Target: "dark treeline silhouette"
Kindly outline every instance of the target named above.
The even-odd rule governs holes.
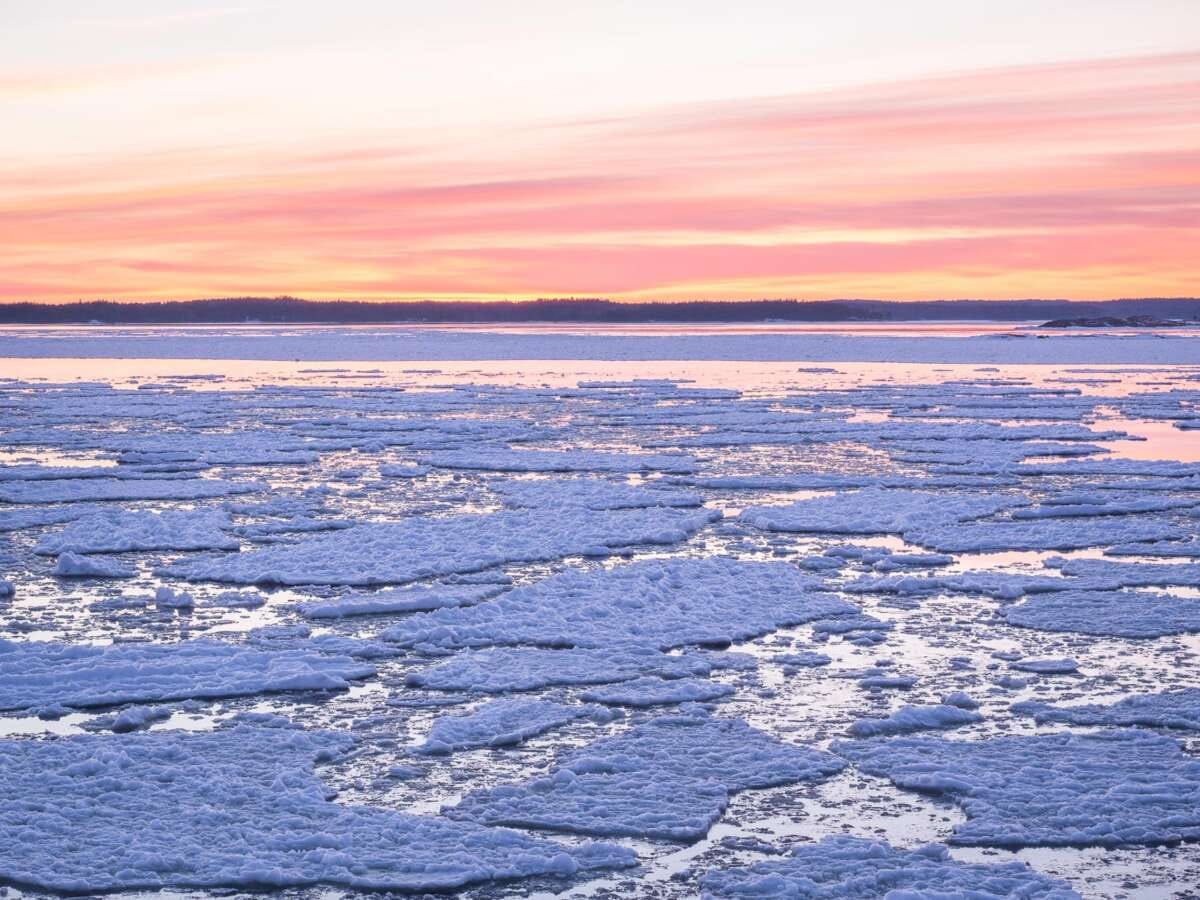
[[[246,297],[162,302],[87,301],[61,304],[17,303],[0,304],[0,324],[177,324],[304,323],[350,324],[409,323],[557,323],[746,322],[784,321],[797,322],[963,320],[1023,321],[1044,319],[1143,315],[1190,320],[1200,319],[1200,300],[1193,298],[1140,298],[1089,302],[1041,299],[905,301],[850,300],[807,301],[789,300],[648,302],[620,303],[602,299],[556,299],[492,302],[462,301],[310,301],[289,297],[264,298]]]

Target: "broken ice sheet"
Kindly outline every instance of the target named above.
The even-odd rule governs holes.
[[[274,691],[346,689],[351,681],[373,675],[375,668],[345,656],[323,653],[313,648],[274,651],[203,639],[172,644],[131,643],[102,646],[0,640],[0,709],[18,709],[60,705],[79,707],[95,707],[122,703],[239,696]]]
[[[1155,727],[1200,730],[1200,687],[1146,694],[1134,694],[1112,704],[1053,705],[1035,701],[1027,701],[1013,704],[1011,708],[1014,713],[1032,716],[1039,723],[1061,723],[1081,725]]]
[[[546,646],[606,647],[623,644],[642,644],[664,649],[688,645],[724,645],[816,619],[855,615],[859,608],[822,590],[823,582],[785,563],[743,561],[724,558],[646,560],[592,571],[571,569],[474,606],[440,610],[413,616],[383,631],[380,637],[407,646],[459,647],[522,644]]]
[[[744,670],[755,668],[754,656],[738,653],[696,652],[674,655],[643,646],[629,646],[604,649],[503,648],[461,653],[429,668],[410,672],[404,678],[409,686],[439,690],[496,693],[533,690],[554,685],[588,685],[620,682],[651,675],[667,678],[681,678],[698,675],[705,676],[718,669],[728,668]]]
[[[1200,600],[1131,590],[1107,591],[1067,591],[1034,595],[1014,605],[1004,608],[1002,615],[1009,624],[1046,631],[1129,638],[1152,638],[1184,633],[1200,632]]]
[[[7,786],[0,804],[0,879],[45,889],[81,893],[140,888],[230,887],[258,889],[324,884],[370,889],[440,891],[480,881],[542,875],[572,875],[586,869],[627,867],[635,862],[631,851],[606,844],[563,845],[511,832],[365,806],[344,806],[329,802],[330,791],[313,774],[313,764],[344,754],[354,743],[348,735],[325,731],[239,726],[201,735],[173,732],[0,742],[0,781]]]
[[[746,509],[740,516],[741,521],[758,528],[773,531],[853,534],[899,533],[915,528],[926,528],[983,517],[1027,502],[1022,495],[945,493],[876,488],[817,497],[778,507],[763,506]]]
[[[738,720],[694,715],[660,717],[616,736],[592,743],[563,757],[549,775],[518,785],[506,785],[470,794],[444,813],[454,819],[607,836],[633,836],[690,841],[702,838],[725,810],[730,795],[738,791],[821,779],[840,771],[845,763],[829,753],[780,741]]]
[[[835,900],[915,900],[919,898],[990,900],[1018,897],[1027,900],[1079,900],[1079,896],[1067,883],[1039,874],[1021,862],[974,864],[953,860],[944,845],[932,844],[910,850],[895,848],[883,842],[836,834],[817,843],[795,846],[786,859],[760,862],[750,866],[708,871],[700,880],[705,900],[733,900],[750,897],[800,898],[817,897]]]
[[[619,713],[594,705],[569,705],[542,700],[515,699],[489,701],[465,714],[440,717],[433,722],[425,742],[414,749],[417,753],[433,755],[486,747],[501,747],[516,744],[576,720],[585,718],[600,722],[607,722],[619,717]]]
[[[942,796],[961,806],[968,820],[956,826],[949,840],[951,844],[1011,847],[1032,846],[1117,846],[1127,844],[1155,844],[1200,839],[1200,761],[1182,752],[1178,742],[1143,730],[1132,729],[1088,734],[1061,733],[1029,736],[1009,736],[973,741],[904,736],[883,741],[842,741],[832,747],[868,774],[886,777],[901,788]]]
[[[60,531],[43,536],[34,548],[36,553],[48,555],[71,551],[77,553],[93,553],[161,550],[202,550],[206,549],[237,550],[239,541],[225,532],[234,525],[225,512],[210,510],[172,510],[160,512],[111,509],[80,517]]]
[[[363,586],[414,581],[425,578],[478,571],[505,563],[549,561],[573,554],[604,555],[639,544],[671,544],[681,542],[721,515],[712,510],[686,511],[665,508],[597,511],[574,506],[547,510],[519,510],[443,517],[416,517],[400,521],[365,523],[339,531],[314,533],[292,543],[239,553],[177,562],[162,568],[161,574],[194,580],[249,584],[315,584]]]

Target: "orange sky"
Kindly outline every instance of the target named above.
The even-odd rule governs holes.
[[[255,294],[358,298],[596,296],[657,299],[782,297],[1100,297],[1200,295],[1200,49],[971,67],[960,61],[950,72],[898,64],[885,77],[868,67],[819,85],[791,74],[757,73],[732,96],[682,80],[668,91],[617,84],[601,96],[560,96],[552,86],[471,108],[472,85],[433,87],[409,113],[394,105],[383,70],[314,80],[272,80],[236,56],[226,59],[204,44],[169,58],[139,57],[126,64],[100,57],[67,66],[17,60],[0,72],[0,100],[21,136],[0,150],[0,299],[175,298]],[[121,33],[120,41],[146,41],[146,33]],[[546,62],[551,82],[565,62]]]

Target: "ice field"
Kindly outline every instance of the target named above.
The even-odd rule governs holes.
[[[3,329],[0,391],[0,897],[115,896],[339,898],[386,890],[472,898],[1196,898],[1200,893],[1200,363],[1192,336],[963,337],[601,336],[260,328],[98,331]]]

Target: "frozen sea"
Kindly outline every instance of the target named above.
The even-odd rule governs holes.
[[[386,890],[472,897],[1200,897],[1200,343],[1192,332],[1050,332],[1010,323],[842,326],[2,328],[0,344],[0,896],[343,897]]]

